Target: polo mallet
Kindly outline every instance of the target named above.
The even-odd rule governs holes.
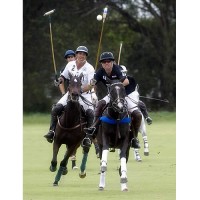
[[[103,11],[103,15],[102,18],[103,16],[102,25],[100,36],[98,48],[96,60],[95,67],[95,71],[96,71],[98,63],[99,56],[101,44],[103,32],[104,25],[107,14],[108,9],[106,6]]]
[[[57,80],[57,72],[56,67],[54,54],[53,41],[52,33],[51,22],[51,13],[52,15],[55,11],[55,9],[52,10],[47,12],[42,16],[49,16],[49,21],[50,35],[51,48],[52,52],[53,63],[55,75],[55,79]]]
[[[153,98],[151,97],[139,96],[139,97],[147,99],[159,101],[167,103],[169,103],[169,100],[165,99],[162,100],[162,99]]]
[[[121,53],[123,42],[121,40],[120,45],[118,57],[118,64],[117,62],[118,66],[120,62]]]

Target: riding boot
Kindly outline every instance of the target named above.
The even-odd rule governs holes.
[[[133,137],[131,141],[131,147],[136,148],[140,148],[140,146],[139,141],[137,137],[138,137],[138,132],[141,124],[142,116],[141,112],[138,110],[136,110],[131,113],[132,123],[132,129]]]
[[[94,118],[94,111],[92,109],[88,109],[87,111],[86,109],[86,117],[87,123],[87,127],[90,127],[92,125]],[[85,146],[89,148],[90,147],[92,142],[91,143],[92,135],[89,135],[87,132],[86,135],[82,142],[82,146]]]
[[[152,124],[152,119],[149,117],[147,109],[145,104],[143,104],[145,103],[140,100],[138,103],[138,107],[139,107],[144,117],[147,122],[148,125]]]
[[[57,123],[57,116],[60,116],[64,107],[63,106],[62,104],[55,104],[57,105],[53,106],[51,113],[51,120],[50,125],[49,132],[45,135],[44,136],[50,144],[51,142],[52,144],[53,140],[55,134],[55,130]]]
[[[87,127],[88,128],[84,128],[84,130],[86,134],[86,136],[88,135],[93,137],[94,138],[95,138],[98,131],[98,127],[100,123],[100,119],[99,119],[101,116],[106,106],[106,102],[105,100],[102,100],[98,101],[98,102],[94,112],[94,120],[92,125]]]

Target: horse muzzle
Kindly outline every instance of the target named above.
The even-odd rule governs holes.
[[[78,101],[79,99],[79,94],[77,93],[72,93],[70,96],[72,101]]]

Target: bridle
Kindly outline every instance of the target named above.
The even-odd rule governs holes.
[[[126,112],[127,112],[127,101],[125,99],[125,94],[120,94],[121,91],[120,90],[123,85],[122,83],[114,83],[109,86],[109,94],[111,107],[112,107],[114,111],[119,113],[120,114]],[[116,93],[117,97],[112,98],[114,97],[110,94],[112,94],[113,90],[116,90]],[[111,89],[112,88],[114,89]],[[121,97],[122,96],[124,97]]]

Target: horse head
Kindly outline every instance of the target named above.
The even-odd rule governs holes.
[[[74,101],[78,101],[79,99],[79,97],[81,93],[81,84],[82,86],[81,80],[83,76],[82,72],[79,76],[75,75],[71,74],[73,73],[69,73],[69,77],[70,77],[68,89],[69,95],[70,100]]]
[[[111,106],[115,112],[122,113],[126,112],[127,110],[127,103],[125,99],[126,95],[125,88],[121,81],[117,80],[113,80],[115,81],[109,81],[110,83],[110,85],[108,85],[108,89],[109,93],[110,101]]]

